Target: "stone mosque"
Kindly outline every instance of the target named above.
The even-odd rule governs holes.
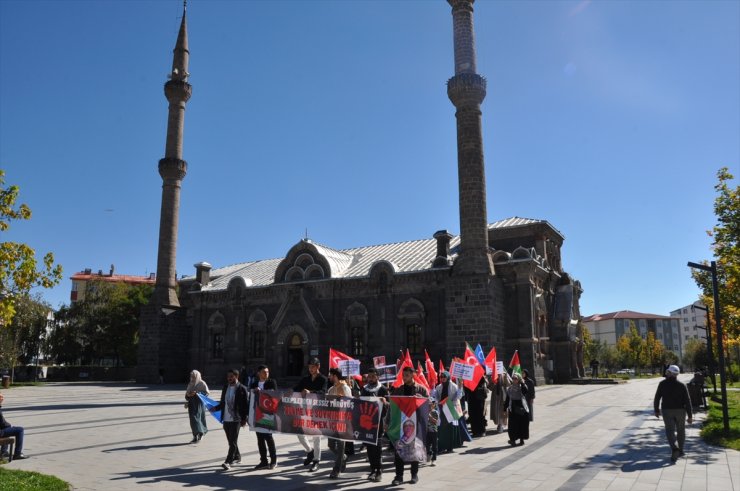
[[[270,366],[272,375],[286,384],[303,373],[309,357],[317,356],[326,364],[330,346],[362,361],[363,370],[371,366],[373,357],[384,355],[390,364],[407,348],[415,359],[423,359],[426,349],[434,362],[463,355],[466,342],[496,348],[499,360],[507,364],[517,349],[523,366],[541,383],[561,383],[582,376],[582,346],[578,332],[580,284],[568,276],[561,262],[562,234],[546,220],[514,217],[488,223],[480,105],[486,96],[486,80],[477,73],[472,0],[447,0],[452,8],[455,74],[447,82],[447,94],[456,111],[458,160],[460,235],[440,229],[414,241],[340,249],[306,239],[290,245],[282,258],[251,260],[230,266],[214,267],[205,261],[194,265],[196,274],[177,280],[175,271],[180,191],[188,167],[182,152],[185,107],[191,95],[188,69],[189,55],[185,9],[175,47],[171,74],[163,89],[169,105],[165,157],[158,162],[163,183],[155,290],[150,303],[141,311],[137,382],[182,382],[193,367],[197,367],[208,381],[220,383],[227,368]]]

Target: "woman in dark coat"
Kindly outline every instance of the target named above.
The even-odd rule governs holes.
[[[529,409],[526,400],[528,392],[526,384],[522,380],[521,375],[515,372],[512,376],[512,384],[507,390],[507,397],[506,406],[509,413],[508,428],[509,444],[515,446],[518,439],[519,445],[523,445],[525,440],[529,439]]]
[[[471,432],[473,437],[480,437],[485,435],[486,426],[485,411],[485,407],[488,391],[486,387],[487,382],[485,377],[481,377],[478,386],[472,391],[465,387],[465,397],[467,401],[468,411],[468,420],[471,426]]]
[[[529,413],[529,418],[530,422],[533,421],[533,405],[535,394],[536,381],[530,377],[529,371],[526,369],[522,369],[522,375],[523,381],[527,388],[527,393],[526,400],[528,405]]]

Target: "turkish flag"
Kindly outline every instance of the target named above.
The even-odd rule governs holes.
[[[329,368],[339,368],[338,362],[344,360],[355,360],[355,359],[346,354],[332,348],[330,348],[329,353]],[[359,381],[363,380],[362,379],[361,375],[355,375],[352,377]]]
[[[416,363],[418,364],[415,375],[415,382],[426,387],[428,391],[430,388],[429,382],[427,380],[422,369],[421,362],[419,361]]]
[[[427,374],[427,379],[431,387],[435,387],[438,383],[437,373],[434,368],[434,365],[425,349],[425,359],[426,357],[425,363]]]
[[[403,359],[402,358],[401,364],[398,369],[397,377],[393,384],[392,384],[394,388],[400,387],[403,383],[402,375],[404,367],[408,366],[409,367],[414,368],[408,349],[407,349]]]
[[[485,359],[485,365],[491,369],[491,380],[496,380],[498,375],[497,372],[497,365],[496,367],[497,359],[495,347],[492,347],[489,353]]]
[[[476,389],[481,379],[485,374],[485,370],[480,364],[477,357],[473,351],[466,342],[466,349],[464,357],[464,362],[469,365],[474,365],[474,375],[472,380],[464,380],[463,383],[465,387],[472,391]]]

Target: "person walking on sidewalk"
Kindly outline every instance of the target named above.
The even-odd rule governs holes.
[[[389,392],[387,388],[379,382],[378,374],[376,368],[369,368],[367,375],[367,382],[361,390],[361,396],[370,397],[378,397],[383,405],[380,418],[379,439],[383,433],[382,426],[387,411],[386,407],[388,404],[387,399]],[[382,478],[382,450],[380,441],[375,445],[367,443],[365,445],[370,465],[370,474],[367,476],[370,481],[376,482],[380,482]]]
[[[303,377],[293,389],[294,392],[299,392],[304,396],[309,393],[323,394],[326,393],[329,379],[320,373],[320,362],[318,358],[314,357],[309,360],[308,367],[309,375]],[[309,466],[309,472],[315,472],[318,468],[321,455],[321,435],[311,436],[300,434],[297,438],[307,453],[306,457],[304,461],[304,466]],[[311,438],[311,445],[309,445],[308,438]]]
[[[200,372],[196,370],[192,370],[190,374],[190,380],[186,390],[185,398],[186,402],[185,406],[188,408],[189,420],[193,438],[190,443],[198,443],[208,431],[206,419],[206,411],[202,401],[198,396],[199,393],[205,396],[209,396],[209,389],[205,381],[203,381]]]
[[[268,469],[274,469],[277,465],[276,449],[272,431],[264,428],[256,428],[253,426],[257,439],[260,462],[254,468],[254,470]],[[257,369],[257,374],[249,387],[252,396],[258,399],[253,407],[259,406],[259,392],[263,390],[278,390],[276,381],[269,377],[269,368],[265,365],[260,365]],[[250,419],[250,424],[254,423],[254,413]],[[269,449],[270,459],[269,464],[267,458],[268,449]]]
[[[329,368],[329,381],[332,385],[327,392],[328,396],[352,398],[352,393],[350,388],[344,379],[340,368]],[[328,438],[329,447],[335,454],[335,461],[333,469],[329,477],[333,479],[337,478],[340,473],[344,471],[346,466],[345,441],[334,438]]]
[[[241,455],[238,446],[238,440],[240,428],[243,428],[247,424],[248,406],[247,391],[244,385],[239,382],[239,371],[233,368],[227,372],[227,384],[223,387],[219,404],[211,409],[212,412],[221,410],[221,420],[229,447],[226,459],[222,465],[223,470],[229,470],[231,466],[234,462],[241,463]]]
[[[671,461],[676,462],[679,457],[684,455],[685,429],[685,422],[692,423],[692,408],[688,390],[685,384],[676,379],[681,370],[675,365],[670,365],[665,372],[665,379],[658,384],[654,400],[655,417],[660,417],[662,407],[662,415],[665,427],[665,431],[671,450]]]

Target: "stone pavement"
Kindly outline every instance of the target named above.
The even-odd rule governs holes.
[[[9,463],[4,467],[38,471],[58,476],[80,490],[171,490],[185,488],[196,490],[243,490],[364,489],[389,487],[393,474],[391,454],[384,454],[385,471],[383,483],[370,483],[364,479],[368,471],[364,451],[354,457],[339,480],[329,480],[330,452],[322,453],[322,466],[317,473],[308,473],[301,464],[305,454],[294,436],[276,435],[279,463],[277,470],[250,471],[259,460],[255,436],[250,432],[241,432],[242,463],[226,473],[220,469],[228,445],[216,421],[209,418],[210,431],[199,445],[188,445],[191,436],[183,398],[184,386],[141,386],[128,384],[52,383],[42,387],[20,387],[5,391],[6,400],[3,409],[7,419],[26,428],[25,452],[31,459]],[[659,378],[606,386],[543,386],[538,388],[530,440],[523,446],[509,447],[506,434],[490,434],[438,459],[437,467],[421,466],[419,485],[401,487],[437,490],[523,489],[552,490],[633,490],[740,491],[740,452],[707,446],[700,441],[697,422],[687,429],[686,457],[672,465],[661,421],[652,416],[652,400]]]

